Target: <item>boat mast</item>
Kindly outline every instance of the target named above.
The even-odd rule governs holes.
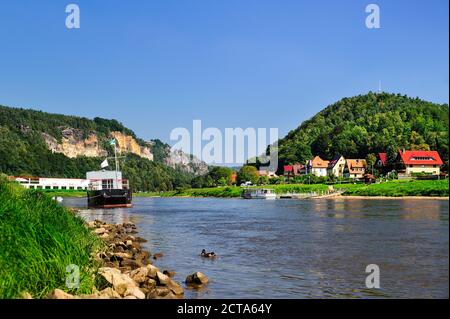
[[[119,188],[118,185],[119,185],[118,182],[118,178],[119,164],[117,156],[116,145],[116,140],[114,143],[114,147],[115,163],[115,169],[116,183],[116,187]]]

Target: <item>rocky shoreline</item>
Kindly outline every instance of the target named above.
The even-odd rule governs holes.
[[[141,247],[141,243],[146,242],[143,238],[136,236],[137,232],[136,225],[132,223],[109,224],[99,220],[87,222],[87,227],[105,243],[103,251],[93,253],[93,257],[100,266],[97,273],[97,283],[93,293],[88,295],[71,295],[59,289],[55,289],[47,297],[51,299],[179,299],[184,297],[184,290],[181,284],[172,279],[174,272],[167,270],[162,271],[150,263],[150,258],[157,259],[163,254],[152,254]],[[187,287],[198,288],[202,287],[208,283],[208,278],[199,271],[187,276],[185,283]]]

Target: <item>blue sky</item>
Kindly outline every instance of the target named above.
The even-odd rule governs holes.
[[[380,80],[385,91],[405,94],[440,103],[449,103],[448,0],[416,1],[376,1],[381,10],[381,29],[367,29],[365,7],[373,1],[349,0],[341,1],[209,0],[119,1],[75,0],[81,11],[81,29],[68,31],[65,26],[65,7],[70,1],[42,0],[38,1],[0,0],[0,104],[38,109],[51,112],[93,117],[117,118],[144,139],[160,138],[168,143],[170,131],[176,127],[192,127],[192,120],[201,119],[204,127],[278,127],[281,136],[328,105],[344,97],[376,91]]]

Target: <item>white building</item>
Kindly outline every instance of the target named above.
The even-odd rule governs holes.
[[[53,178],[31,177],[13,177],[11,179],[16,181],[24,187],[30,189],[58,190],[87,190],[89,186],[90,181],[86,179],[60,178]]]
[[[122,180],[122,172],[110,171],[97,171],[87,172],[86,179],[64,178],[54,178],[32,177],[10,177],[10,179],[17,182],[26,188],[31,189],[56,190],[86,190],[90,189],[94,190],[109,189],[113,188],[116,189],[129,188],[128,180]]]

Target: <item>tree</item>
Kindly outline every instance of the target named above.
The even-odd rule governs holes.
[[[367,155],[366,159],[367,167],[371,174],[373,174],[373,170],[377,160],[377,156],[375,154],[371,153]]]
[[[238,173],[237,178],[238,184],[244,183],[246,182],[250,182],[255,185],[258,181],[259,176],[256,167],[248,165],[243,165],[245,166],[242,166]]]
[[[233,170],[227,167],[213,166],[210,170],[208,174],[217,185],[220,185],[225,184],[222,186],[231,185],[232,181],[231,178],[233,171]]]

